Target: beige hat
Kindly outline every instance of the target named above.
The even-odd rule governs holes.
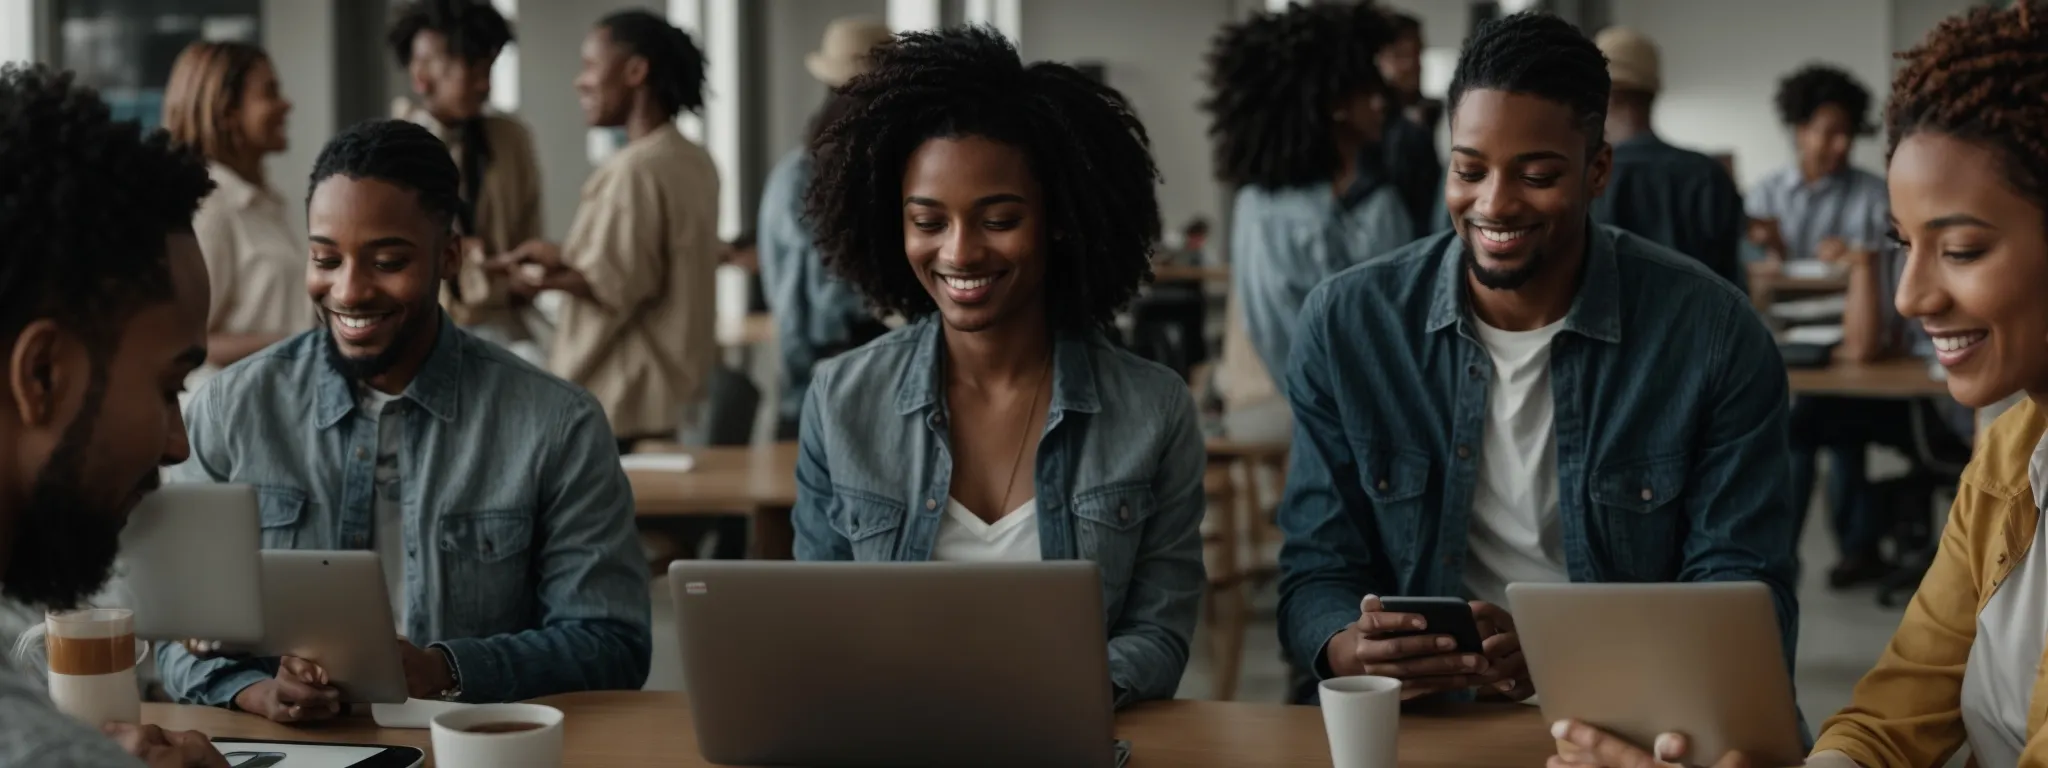
[[[1596,45],[1608,60],[1608,68],[1614,89],[1644,90],[1654,94],[1661,90],[1661,72],[1660,57],[1655,43],[1639,32],[1625,27],[1610,27],[1601,31],[1595,38]]]
[[[835,18],[827,27],[819,50],[806,56],[806,67],[814,77],[828,86],[838,87],[869,69],[868,53],[873,47],[892,40],[893,34],[887,25],[869,16]]]

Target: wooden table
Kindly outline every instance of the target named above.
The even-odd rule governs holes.
[[[1864,364],[1837,362],[1825,368],[1811,369],[1791,369],[1789,373],[1791,390],[1796,395],[1827,395],[1870,398],[1901,399],[1928,397],[1946,397],[1949,393],[1946,383],[1931,377],[1927,361],[1919,358],[1905,357]]]
[[[748,515],[755,557],[770,559],[792,559],[794,531],[789,517],[797,498],[795,475],[798,449],[794,442],[747,446],[682,449],[664,445],[642,446],[642,452],[688,452],[696,461],[689,471],[627,470],[634,496],[638,518],[668,518],[710,515]]]
[[[1142,705],[1118,716],[1116,735],[1133,743],[1132,768],[1324,768],[1331,765],[1319,708],[1173,700]],[[535,701],[562,709],[567,716],[564,768],[697,768],[712,765],[700,759],[688,705],[681,693],[595,692],[545,698]],[[1410,767],[1540,765],[1555,748],[1534,706],[1474,705],[1403,714],[1399,764]],[[211,736],[271,740],[390,744],[430,749],[431,736],[428,730],[380,729],[363,716],[308,726],[281,726],[248,714],[207,707],[145,704],[144,720],[172,730],[199,730]]]
[[[1767,310],[1781,293],[1806,294],[1841,293],[1847,290],[1848,280],[1846,275],[1818,277],[1797,277],[1787,276],[1779,272],[1776,265],[1765,262],[1747,264],[1749,292],[1754,305],[1760,310]]]

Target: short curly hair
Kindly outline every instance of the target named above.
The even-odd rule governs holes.
[[[657,101],[671,117],[687,112],[696,112],[704,108],[704,86],[706,78],[706,57],[688,33],[650,12],[636,9],[614,13],[599,22],[598,27],[607,30],[613,44],[622,46],[648,61],[647,86]]]
[[[437,32],[445,37],[448,52],[464,61],[477,62],[493,58],[515,40],[511,25],[488,0],[411,0],[393,9],[394,19],[386,35],[386,42],[400,67],[410,66],[414,41],[418,34],[425,31]]]
[[[1569,107],[1586,138],[1589,154],[1604,142],[1604,127],[1612,86],[1606,59],[1595,43],[1569,22],[1546,12],[1522,12],[1485,22],[1472,35],[1461,52],[1446,97],[1453,116],[1467,91],[1490,90],[1531,95]]]
[[[1842,109],[1852,121],[1852,131],[1857,135],[1868,135],[1876,130],[1868,118],[1872,94],[1845,70],[1829,65],[1816,63],[1805,66],[1780,81],[1774,100],[1781,122],[1790,126],[1804,125],[1825,105],[1832,104]]]
[[[394,119],[373,119],[357,123],[333,137],[318,154],[308,185],[307,200],[310,207],[314,191],[323,182],[336,175],[352,179],[375,179],[415,192],[420,206],[438,226],[451,227],[463,204],[459,196],[460,173],[445,145],[425,128],[409,121]]]
[[[145,304],[171,299],[173,290],[165,240],[168,234],[190,232],[198,204],[214,187],[203,159],[193,150],[174,146],[164,131],[144,135],[137,123],[111,120],[109,106],[93,91],[76,83],[73,74],[41,65],[0,65],[0,244],[0,338],[7,349],[25,327],[38,319],[51,319],[84,338],[96,354],[110,354],[122,324]]]
[[[1338,149],[1331,135],[1331,110],[1358,92],[1388,89],[1375,60],[1378,50],[1394,40],[1394,29],[1387,16],[1371,3],[1317,3],[1308,5],[1292,4],[1282,13],[1261,12],[1246,21],[1224,28],[1213,41],[1208,59],[1210,96],[1201,106],[1213,116],[1208,131],[1214,142],[1214,165],[1218,178],[1227,184],[1282,188],[1326,182],[1337,173]]]
[[[1932,31],[1919,46],[1899,55],[1905,64],[1895,76],[1887,117],[1889,157],[1903,139],[1921,131],[1936,132],[1993,148],[2003,162],[1999,164],[2012,188],[2036,205],[2048,210],[2048,2],[2024,0],[2004,9],[1979,8],[1963,16],[1949,18]]]
[[[907,32],[874,50],[874,68],[840,89],[853,105],[817,135],[811,147],[815,173],[805,193],[806,213],[826,262],[865,295],[877,309],[917,317],[933,312],[937,306],[906,262],[902,228],[902,182],[909,157],[930,138],[977,136],[1021,149],[1045,196],[1048,293],[1060,291],[1053,324],[1072,329],[1105,328],[1151,276],[1150,258],[1162,230],[1156,187],[1159,180],[1146,131],[1122,94],[1067,65],[1047,62],[1024,65],[1010,41],[986,27],[961,27],[938,32]]]

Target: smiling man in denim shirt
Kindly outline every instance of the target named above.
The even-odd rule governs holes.
[[[1788,660],[1793,647],[1796,516],[1788,492],[1786,375],[1771,338],[1741,293],[1690,258],[1589,220],[1589,207],[1605,185],[1612,157],[1601,133],[1610,83],[1602,55],[1577,29],[1551,15],[1518,14],[1482,26],[1464,49],[1451,89],[1452,160],[1445,201],[1456,227],[1339,274],[1313,291],[1302,312],[1285,384],[1298,425],[1279,521],[1284,531],[1279,629],[1292,658],[1322,676],[1368,674],[1402,678],[1408,695],[1484,693],[1521,700],[1532,693],[1511,617],[1499,606],[1508,582],[1761,581],[1774,589]],[[1436,650],[1435,638],[1388,640],[1383,630],[1406,627],[1409,617],[1380,611],[1377,595],[1474,597],[1486,652],[1476,657]]]
[[[444,146],[423,128],[395,120],[360,124],[332,140],[317,160],[309,203],[309,290],[321,325],[226,369],[196,393],[186,408],[193,457],[175,470],[175,480],[247,483],[259,488],[263,547],[277,549],[375,549],[385,565],[411,696],[472,702],[515,701],[569,691],[640,688],[648,672],[650,649],[647,573],[634,536],[632,499],[603,410],[590,395],[455,327],[437,304],[441,282],[453,274],[461,251],[449,228],[457,206],[458,172]],[[333,715],[333,692],[296,662],[196,658],[182,646],[167,645],[157,654],[168,690],[181,702],[235,706],[282,722]]]

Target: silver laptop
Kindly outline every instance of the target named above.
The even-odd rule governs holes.
[[[1722,583],[1572,584],[1515,583],[1507,587],[1511,610],[1546,723],[1572,717],[1605,728],[1647,749],[1661,732],[1686,732],[1696,755],[1712,760],[1729,751],[1745,751],[1758,765],[1798,765],[1804,761],[1797,711],[1770,589],[1759,581]]]
[[[1087,560],[1020,564],[840,563],[676,561],[668,574],[678,617],[685,679],[701,755],[712,763],[741,766],[798,765],[834,768],[861,766],[941,766],[1113,768],[1120,760],[1113,743],[1113,706],[1097,565]]]
[[[137,636],[153,640],[208,639],[234,645],[253,645],[264,638],[259,512],[256,492],[251,486],[236,484],[169,484],[146,495],[131,514],[120,536],[121,555],[117,569],[118,578],[112,589],[133,609]]]

